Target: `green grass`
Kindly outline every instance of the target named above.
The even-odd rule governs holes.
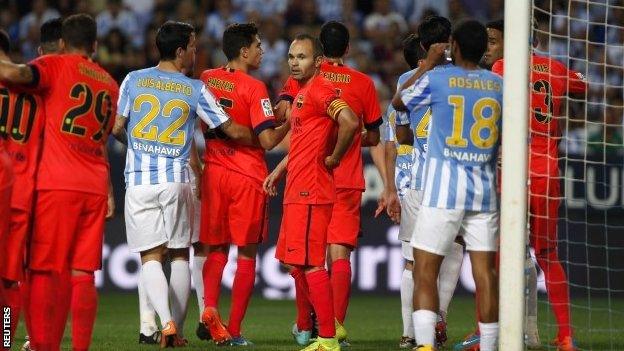
[[[398,350],[397,343],[402,330],[400,314],[400,302],[398,295],[385,297],[371,296],[357,296],[352,298],[346,324],[352,346],[349,350]],[[581,349],[602,350],[624,350],[624,300],[610,300],[592,298],[591,303],[592,309],[587,308],[588,302],[584,300],[573,300],[573,318],[576,330],[576,338]],[[156,350],[156,346],[138,346],[138,307],[136,294],[101,294],[97,319],[91,350]],[[290,301],[275,301],[258,298],[253,298],[243,326],[244,335],[256,344],[253,350],[298,350],[290,335],[290,331],[294,317],[294,303]],[[456,297],[451,305],[449,319],[449,339],[446,349],[451,350],[454,343],[459,341],[474,328],[474,307],[472,297]],[[228,347],[218,347],[213,344],[199,341],[194,332],[198,318],[198,311],[193,295],[184,332],[191,343],[185,350],[228,350]],[[540,303],[540,332],[545,351],[550,349],[546,343],[553,339],[556,333],[552,316],[546,303]],[[223,315],[228,316],[229,300],[224,296],[221,308]],[[64,350],[70,350],[69,327],[64,342]],[[17,334],[17,340],[23,340],[24,330],[20,327]]]

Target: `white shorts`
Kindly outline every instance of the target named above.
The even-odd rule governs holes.
[[[141,252],[165,244],[170,249],[187,248],[191,245],[191,232],[193,223],[191,217],[192,191],[189,183],[162,183],[164,184],[130,186],[126,189],[125,202],[125,218],[127,239],[129,247],[132,252]]]
[[[499,223],[499,212],[481,212],[450,209],[444,209],[422,206],[420,211],[415,233],[410,243],[412,247],[443,256],[449,253],[453,242],[458,235],[462,235],[468,251],[497,251],[498,247]]]
[[[413,254],[413,248],[410,244],[409,242],[405,242],[401,241],[401,249],[403,258],[408,261],[412,262],[414,261]]]
[[[407,189],[401,201],[401,219],[398,239],[405,242],[410,242],[413,236],[419,211],[421,207],[423,192],[422,190],[417,190]]]

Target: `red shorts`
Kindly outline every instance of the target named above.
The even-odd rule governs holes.
[[[541,177],[530,177],[530,184],[529,210],[530,218],[530,244],[537,253],[546,249],[555,249],[557,246],[557,233],[558,211],[560,203],[560,186],[559,179],[555,178]]]
[[[201,201],[201,223],[200,242],[209,245],[234,244],[238,246],[261,243],[267,238],[268,228],[268,198],[265,194],[260,183],[249,177],[214,164],[209,164],[205,170],[202,180]]]
[[[349,246],[353,248],[357,246],[358,237],[361,235],[360,220],[360,214],[362,194],[362,190],[352,189],[336,189],[336,201],[333,206],[332,217],[328,229],[327,240],[328,244],[341,244]]]
[[[101,268],[103,238],[107,205],[107,196],[74,191],[46,190],[37,193],[34,217],[33,234],[31,242],[29,268],[41,271],[55,271],[60,272],[71,269],[93,272]]]
[[[283,205],[283,216],[275,255],[277,259],[284,263],[293,265],[306,266],[325,266],[327,244],[327,234],[328,228],[332,215],[333,204],[320,205],[296,204],[291,203]]]
[[[30,227],[30,222],[31,216],[29,211],[21,209],[11,208],[10,230],[4,245],[5,254],[0,257],[0,277],[13,281],[23,281],[24,275],[26,249],[26,243]]]

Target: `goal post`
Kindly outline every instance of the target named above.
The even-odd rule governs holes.
[[[499,310],[499,350],[512,351],[524,350],[525,275],[524,270],[527,223],[527,173],[528,155],[527,146],[529,105],[530,19],[531,0],[506,0],[504,18],[504,55],[503,112],[502,155],[501,212],[500,239]]]

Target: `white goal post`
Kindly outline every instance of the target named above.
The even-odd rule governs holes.
[[[527,224],[527,172],[528,156],[527,145],[529,106],[530,18],[531,0],[505,0],[504,70],[505,74],[503,88],[502,175],[501,202],[499,298],[499,350],[512,351],[524,350],[525,276],[524,271]]]

